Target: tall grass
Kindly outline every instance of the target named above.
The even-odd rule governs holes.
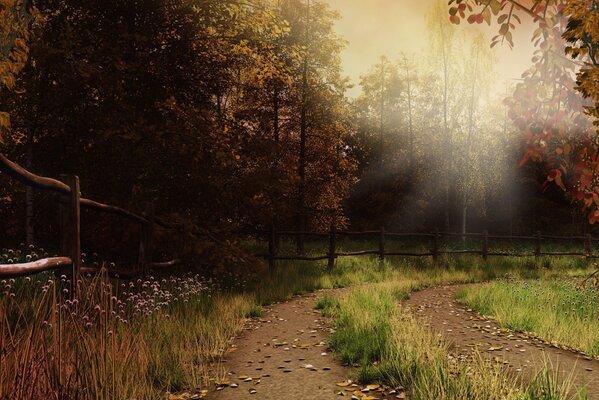
[[[515,330],[530,332],[543,339],[577,349],[594,356],[599,356],[599,308],[599,290],[591,287],[577,287],[575,279],[551,279],[545,278],[540,280],[502,280],[464,289],[458,293],[458,300],[487,315],[491,315],[504,325]]]
[[[208,378],[208,360],[216,359],[227,347],[228,340],[240,329],[243,319],[251,310],[255,300],[249,295],[221,293],[208,286],[207,282],[197,276],[159,280],[150,278],[129,283],[115,284],[103,277],[80,281],[82,298],[72,301],[63,296],[68,284],[65,278],[48,277],[19,282],[14,280],[2,281],[3,293],[0,298],[0,398],[23,399],[51,398],[112,399],[138,398],[145,399],[161,397],[166,392],[205,385]]]

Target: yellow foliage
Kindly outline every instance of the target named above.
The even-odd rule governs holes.
[[[27,7],[27,3],[23,0],[0,0],[0,89],[4,87],[9,90],[14,90],[16,86],[16,76],[24,67],[28,59],[29,51],[26,40],[29,36],[28,27],[30,17]],[[0,112],[0,143],[2,143],[2,133],[10,128],[10,120],[9,115],[5,112]]]
[[[593,100],[594,105],[586,108],[587,113],[596,118],[595,124],[599,124],[599,64],[597,52],[599,51],[599,1],[595,0],[568,0],[565,4],[563,13],[569,17],[569,21],[567,29],[563,36],[569,44],[565,51],[570,56],[575,59],[581,59],[586,64],[577,72],[577,88],[584,96]]]

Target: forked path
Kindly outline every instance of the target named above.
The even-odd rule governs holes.
[[[554,347],[536,339],[500,328],[498,324],[458,303],[455,299],[455,294],[464,285],[447,285],[423,290],[412,294],[410,299],[404,303],[416,314],[425,318],[425,322],[445,337],[452,347],[452,351],[458,356],[468,356],[476,347],[481,354],[486,354],[493,359],[506,365],[517,373],[530,377],[543,366],[545,360],[549,360],[554,367],[559,366],[560,378],[563,379],[572,374],[572,386],[577,387],[587,386],[588,399],[599,399],[599,361],[574,352]]]
[[[300,297],[295,297],[288,301],[265,307],[265,315],[261,318],[250,321],[235,342],[234,347],[227,354],[224,365],[228,371],[226,380],[218,390],[211,389],[207,398],[220,400],[267,399],[277,400],[281,399],[338,399],[336,383],[347,379],[348,371],[333,356],[326,346],[325,341],[330,331],[319,311],[314,309],[316,299],[322,296],[323,291]]]

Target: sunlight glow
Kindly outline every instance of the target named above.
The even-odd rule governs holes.
[[[327,0],[332,8],[339,11],[341,18],[337,23],[335,28],[338,34],[347,40],[348,44],[342,55],[342,64],[345,74],[349,76],[355,86],[347,93],[351,96],[356,96],[360,93],[359,78],[374,63],[383,55],[392,60],[396,59],[400,52],[419,54],[423,51],[427,41],[426,22],[426,15],[434,4],[434,0]],[[496,47],[495,51],[498,57],[497,70],[499,78],[493,92],[502,93],[505,89],[505,82],[514,79],[518,79],[523,71],[530,66],[533,48],[530,39],[533,28],[530,20],[524,20],[523,25],[518,27],[514,33],[515,46],[512,50],[506,45]],[[485,24],[469,26],[464,21],[459,27],[473,36],[481,32],[489,39],[496,34],[497,27],[495,23],[490,27]]]

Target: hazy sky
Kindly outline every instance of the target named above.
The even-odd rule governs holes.
[[[343,69],[356,86],[359,82],[359,76],[366,72],[371,65],[377,62],[381,55],[385,55],[394,60],[402,50],[408,53],[420,53],[426,42],[426,15],[435,0],[328,0],[332,8],[338,10],[343,18],[336,23],[336,31],[349,42],[342,55]],[[497,71],[499,75],[497,90],[509,79],[518,78],[523,71],[530,66],[532,47],[530,43],[531,28],[523,25],[518,27],[514,33],[515,45],[513,51],[506,45],[496,45],[498,60]],[[499,30],[495,24],[489,27],[484,23],[475,27],[463,22],[457,27],[473,34],[479,30],[485,33],[490,45],[490,38]],[[360,91],[357,87],[349,93],[355,95]],[[525,24],[526,18],[522,18]]]

